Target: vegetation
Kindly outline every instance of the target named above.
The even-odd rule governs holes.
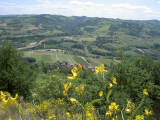
[[[74,16],[70,17],[61,16],[57,15],[50,15],[44,14],[42,15],[26,15],[4,16],[0,16],[0,21],[1,19],[0,26],[1,29],[0,34],[0,44],[3,44],[3,40],[11,40],[14,46],[18,48],[37,50],[38,49],[58,49],[65,50],[67,54],[77,55],[85,57],[93,57],[98,56],[103,58],[104,56],[108,59],[115,57],[118,50],[122,48],[125,50],[125,54],[131,54],[135,56],[142,55],[154,57],[154,59],[159,59],[159,52],[158,45],[160,44],[159,40],[160,40],[159,34],[160,32],[159,28],[160,22],[156,20],[141,21],[113,19],[101,18],[91,18],[83,16],[81,17]],[[37,42],[37,44],[32,46],[31,44]],[[89,50],[87,46],[91,46]],[[103,49],[102,51],[98,49]],[[96,50],[92,48],[96,48]]]
[[[75,16],[69,17],[54,15],[45,15],[0,16],[0,45],[1,43],[0,52],[0,113],[1,119],[20,120],[37,120],[41,119],[48,120],[54,120],[58,119],[63,120],[118,120],[155,120],[160,118],[159,110],[160,106],[160,74],[159,47],[160,43],[159,28],[160,22],[156,20],[146,21],[134,21],[115,19],[80,17]],[[25,50],[23,55],[20,50]],[[5,41],[12,41],[12,43]]]
[[[31,68],[30,68],[28,63],[23,60],[21,52],[16,50],[9,42],[5,42],[3,46],[0,49],[0,86],[1,90],[7,91],[12,94],[18,93],[18,94],[23,96],[25,98],[29,98],[30,94],[30,90],[33,86],[35,78],[35,74]]]
[[[59,71],[53,73],[47,74],[39,74],[36,81],[34,89],[32,89],[32,102],[27,103],[21,99],[18,100],[18,95],[12,97],[9,93],[5,93],[1,91],[1,99],[2,101],[0,109],[4,111],[0,115],[4,119],[10,118],[17,119],[55,119],[62,119],[66,120],[73,119],[80,119],[84,120],[101,119],[117,119],[121,120],[125,119],[134,119],[138,120],[143,119],[154,119],[159,118],[158,108],[155,108],[154,104],[159,101],[159,95],[158,91],[160,87],[159,85],[154,83],[153,79],[150,79],[146,70],[140,70],[140,66],[135,67],[133,70],[127,67],[136,62],[141,62],[145,60],[141,58],[142,59],[137,59],[133,62],[129,63],[125,61],[113,67],[110,71],[106,70],[104,65],[98,66],[95,67],[95,72],[84,70],[83,72],[81,64],[71,70],[71,75],[67,76],[59,73]],[[117,75],[117,78],[113,77],[113,75]],[[138,69],[140,71],[135,71]],[[139,72],[138,74],[135,72]]]

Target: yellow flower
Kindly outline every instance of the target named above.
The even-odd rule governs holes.
[[[63,95],[66,96],[67,96],[67,91],[65,91],[67,90],[63,91]]]
[[[4,107],[8,107],[12,102],[10,98],[9,97],[6,101],[5,97],[3,100],[2,98],[3,105]]]
[[[144,120],[144,115],[137,115],[135,120]]]
[[[100,69],[97,65],[95,68],[95,73],[93,74],[98,74],[100,71]]]
[[[113,114],[113,112],[109,111],[107,113],[106,111],[106,115],[109,119]]]
[[[69,87],[70,89],[73,85],[71,82],[69,85]]]
[[[73,81],[76,77],[75,76],[71,76],[69,77],[68,75],[68,80],[71,81]]]
[[[66,112],[66,114],[69,120],[71,117],[71,116],[69,112]]]
[[[78,64],[78,68],[79,72],[82,72],[83,71],[82,68],[81,64]]]
[[[119,111],[119,105],[115,105],[117,104],[114,102],[112,102],[110,106],[109,104],[109,110],[112,111]]]
[[[126,119],[128,120],[134,120],[130,117],[128,118]]]
[[[71,71],[73,75],[74,76],[68,76],[68,80],[71,81],[75,79],[78,75],[79,72],[82,72],[82,67],[79,63],[78,65],[78,69],[77,67],[74,67]]]
[[[77,92],[79,92],[79,87],[76,87],[75,90]]]
[[[116,114],[115,118],[112,118],[112,120],[118,120],[118,116]]]
[[[111,84],[110,82],[108,88],[112,88],[113,86],[112,82]]]
[[[67,90],[68,90],[68,83],[65,83],[64,85],[64,89]]]
[[[3,91],[0,91],[0,100],[1,100],[7,97],[8,96],[4,94]]]
[[[8,120],[13,120],[12,117],[13,116],[9,116]]]
[[[67,83],[64,84],[64,88],[67,92],[72,86],[72,83],[69,84]]]
[[[18,95],[17,93],[13,99],[11,96],[11,100],[15,102],[16,102],[17,98],[18,100]]]
[[[95,69],[95,73],[93,74],[96,74],[104,72],[108,72],[108,70],[105,70],[105,68],[104,64],[101,64],[100,67],[96,66]]]
[[[114,84],[118,84],[117,81],[118,80],[114,77],[111,77],[111,81],[112,80]]]
[[[77,102],[78,101],[74,98],[70,98],[70,102],[73,104]]]
[[[143,92],[143,94],[148,95],[148,89],[144,89]]]
[[[132,112],[132,110],[128,108],[126,109],[125,109],[127,114],[128,114]]]
[[[153,112],[148,110],[149,109],[145,109],[146,116],[147,115],[153,115]]]
[[[127,114],[131,113],[136,107],[135,108],[135,104],[130,101],[128,101],[127,106],[125,110]]]
[[[100,97],[104,96],[103,95],[103,91],[100,91],[99,94]]]
[[[83,84],[81,87],[81,94],[83,92],[86,87],[86,84]]]
[[[71,71],[73,75],[73,76],[77,76],[78,74],[78,68],[76,67],[74,67]]]
[[[105,70],[105,68],[104,64],[101,64],[100,67],[101,72],[108,72],[108,70]]]

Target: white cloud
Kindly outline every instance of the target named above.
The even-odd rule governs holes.
[[[152,19],[159,19],[160,21],[160,13],[159,11],[155,11],[152,9],[148,7],[144,6],[138,6],[126,3],[124,4],[100,4],[93,2],[88,2],[72,1],[67,3],[63,3],[57,2],[52,3],[48,0],[37,0],[42,3],[41,4],[29,5],[11,4],[5,5],[7,4],[1,4],[0,11],[0,14],[57,14],[70,16],[74,15],[77,16],[81,16],[98,17],[114,18],[127,19],[137,19],[141,20]],[[1,11],[3,11],[5,12],[1,12]]]
[[[131,10],[140,10],[146,13],[153,13],[154,11],[152,9],[145,6],[137,6],[126,3],[124,4],[114,4],[113,7],[118,8],[124,9],[128,10],[126,9]]]
[[[160,4],[160,1],[157,2]]]
[[[38,0],[36,1],[42,3],[46,4],[50,4],[51,2],[48,0]]]
[[[72,5],[85,6],[90,6],[97,7],[100,6],[98,7],[102,6],[101,7],[106,5],[102,4],[99,4],[91,2],[83,2],[75,1],[71,1],[70,4]]]

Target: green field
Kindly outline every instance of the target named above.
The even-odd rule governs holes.
[[[60,52],[52,52],[48,51],[44,52],[44,51],[42,52],[28,51],[24,53],[24,57],[30,57],[35,58],[37,63],[40,63],[42,61],[46,63],[54,64],[55,63],[58,61],[61,62],[68,62],[68,64],[76,64],[78,63],[84,65],[89,65],[96,66],[102,64],[111,65],[109,64],[113,61],[112,60],[108,59],[98,58],[87,58],[80,56],[71,55],[63,54]],[[115,61],[112,62],[114,63],[118,63]]]
[[[59,54],[62,52],[54,52],[54,54],[50,52],[45,52],[47,53],[41,52],[38,53],[31,51],[27,52],[25,52],[24,55],[24,57],[31,57],[35,58],[37,62],[41,62],[42,61],[46,63],[54,63],[58,61],[62,62],[66,61],[70,64],[75,64],[78,62],[75,61],[73,56],[72,55],[68,55],[64,54],[65,55]]]

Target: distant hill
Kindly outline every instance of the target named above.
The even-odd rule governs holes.
[[[143,21],[137,20],[124,20],[118,19],[102,18],[81,16],[81,17],[77,16],[65,17],[67,16],[55,15],[44,14],[40,15],[5,15],[0,16],[0,44],[2,44],[4,40],[9,40],[13,41],[13,43],[17,48],[24,47],[29,44],[35,42],[39,42],[42,40],[46,40],[42,44],[36,45],[35,44],[36,48],[31,49],[61,49],[66,50],[69,54],[85,56],[94,57],[103,57],[112,58],[116,57],[117,53],[119,49],[123,49],[126,55],[131,55],[135,56],[140,55],[148,55],[156,59],[160,58],[159,57],[160,45],[160,21],[156,20],[147,20]]]

